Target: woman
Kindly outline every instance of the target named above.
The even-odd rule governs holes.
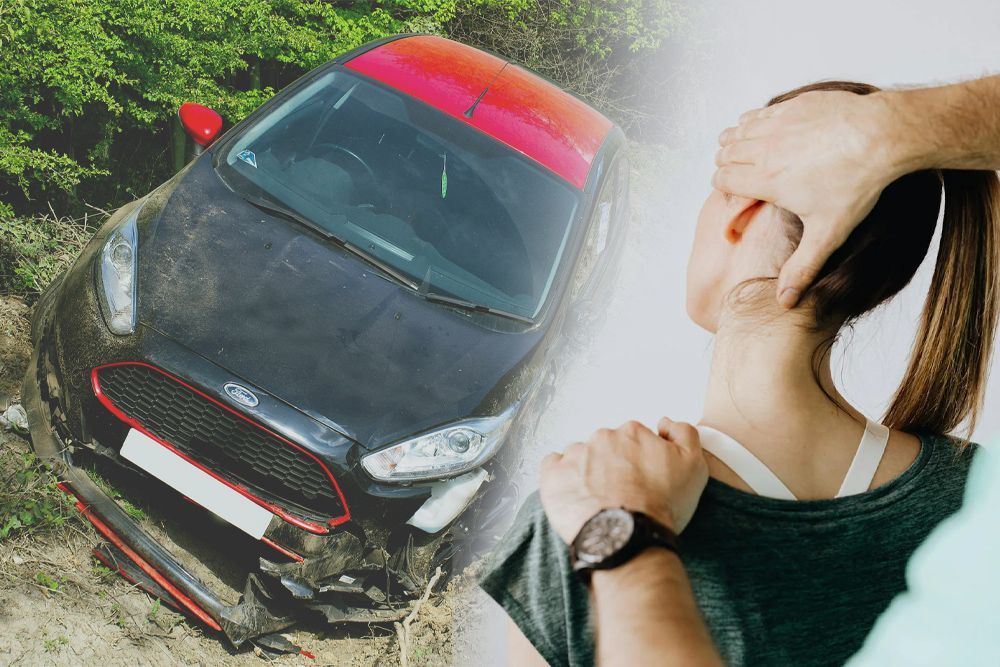
[[[682,536],[681,553],[702,612],[726,661],[731,664],[839,665],[858,649],[876,617],[904,586],[903,570],[908,557],[937,523],[958,509],[974,445],[944,436],[964,423],[972,430],[980,407],[999,310],[1000,228],[996,221],[1000,189],[995,171],[924,171],[904,176],[885,188],[873,210],[827,263],[795,309],[786,312],[773,302],[773,279],[802,236],[802,221],[774,206],[712,192],[700,215],[688,273],[688,311],[695,322],[717,335],[700,432],[709,457],[710,481],[696,514]],[[591,664],[594,656],[587,587],[572,573],[564,541],[550,527],[534,495],[525,505],[481,585],[502,604],[515,623],[512,656],[542,658],[553,664]],[[830,367],[830,350],[839,330],[889,300],[909,282],[929,249],[939,211],[943,181],[945,205],[937,264],[909,367],[881,424],[870,422],[836,391]],[[860,83],[830,82],[800,88],[770,101],[774,104],[810,90],[843,90],[864,95],[877,89]]]

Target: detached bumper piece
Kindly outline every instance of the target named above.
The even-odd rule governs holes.
[[[323,525],[323,534],[308,530],[276,515],[261,541],[274,549],[273,553],[288,562],[276,562],[260,557],[257,571],[249,574],[238,604],[228,604],[186,568],[174,556],[144,530],[80,468],[74,465],[66,446],[54,430],[50,405],[41,395],[47,379],[39,373],[37,348],[23,386],[22,395],[29,421],[33,447],[39,457],[46,461],[56,474],[61,489],[76,499],[76,506],[105,540],[95,548],[95,557],[112,570],[216,632],[222,633],[235,648],[249,641],[269,654],[301,651],[277,633],[316,613],[329,622],[391,622],[406,617],[410,601],[421,593],[426,582],[418,575],[440,547],[436,538],[424,544],[415,544],[413,537],[390,554],[385,548],[364,543],[363,532],[347,522],[335,532]]]

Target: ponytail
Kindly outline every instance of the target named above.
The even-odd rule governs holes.
[[[883,421],[889,427],[900,430],[950,433],[967,420],[967,434],[973,433],[982,405],[1000,310],[1000,184],[996,172],[944,170],[942,176],[945,197],[942,232],[936,265],[908,368]]]

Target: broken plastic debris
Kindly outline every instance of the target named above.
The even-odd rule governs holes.
[[[18,405],[10,405],[0,416],[0,428],[7,430],[12,430],[23,433],[28,433],[28,421],[26,412],[22,406]]]
[[[479,488],[489,475],[483,468],[444,482],[433,484],[432,495],[406,523],[433,535],[441,530],[461,514],[472,501]]]

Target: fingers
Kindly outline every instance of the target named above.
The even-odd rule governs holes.
[[[617,430],[618,433],[632,439],[637,439],[645,435],[652,434],[652,431],[642,423],[635,420],[631,420],[621,425]]]
[[[772,108],[749,112],[740,118],[738,125],[724,129],[719,137],[720,145],[725,146],[749,139],[755,139],[773,134],[780,126],[780,121],[773,119]]]
[[[701,451],[700,438],[699,434],[696,428],[689,423],[681,422],[676,422],[666,417],[662,417],[658,424],[659,435],[664,438],[676,444],[681,448],[692,453],[697,453]]]
[[[770,189],[770,185],[766,179],[761,178],[760,171],[754,165],[744,164],[728,164],[718,168],[712,178],[712,185],[718,190],[739,196],[762,201],[773,201],[773,194]]]
[[[748,139],[722,146],[715,154],[715,164],[720,167],[730,164],[754,164],[760,162],[763,156],[764,144],[760,140]]]
[[[763,108],[759,109],[753,109],[742,114],[739,118],[736,126],[727,128],[722,132],[719,139],[720,144],[724,146],[751,136],[751,130],[755,122],[768,117],[770,114],[770,108]]]
[[[792,255],[786,262],[781,271],[778,282],[778,303],[785,308],[792,308],[796,306],[804,292],[816,278],[826,261],[840,244],[838,240],[815,231],[818,228],[827,227],[813,221],[811,225],[805,227],[802,240]]]
[[[756,108],[744,112],[739,118],[740,124],[773,117],[782,113],[785,107],[784,102],[779,104]]]
[[[543,475],[548,471],[551,471],[554,467],[560,463],[563,457],[563,454],[558,452],[552,452],[542,459],[540,468]]]
[[[582,456],[587,446],[585,443],[579,442],[574,442],[565,449],[561,456],[562,460],[574,460]]]

